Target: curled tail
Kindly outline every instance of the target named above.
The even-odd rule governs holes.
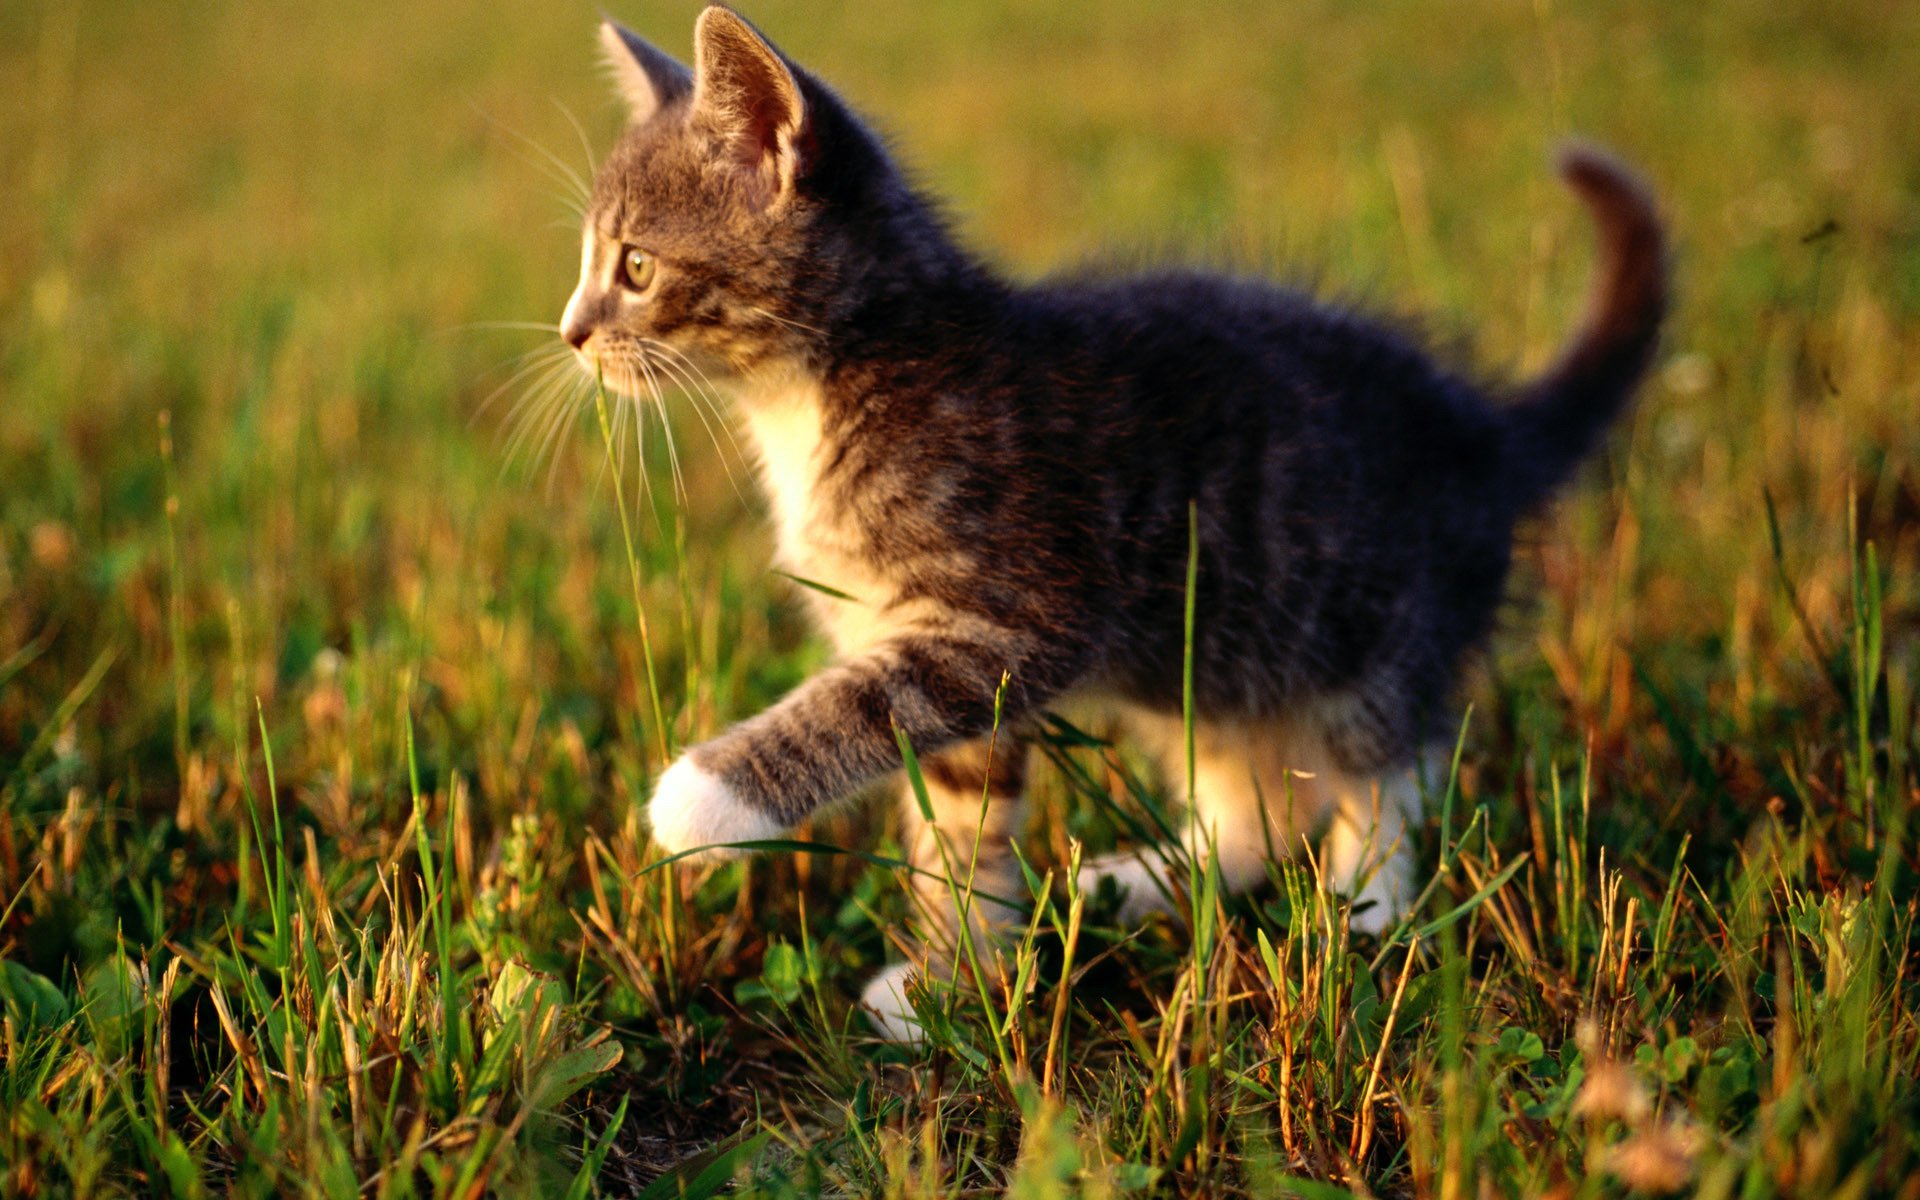
[[[1649,190],[1631,170],[1598,148],[1576,144],[1561,150],[1558,172],[1590,210],[1598,230],[1598,258],[1584,318],[1576,334],[1552,367],[1523,389],[1521,400],[1508,411],[1508,464],[1520,508],[1538,503],[1591,452],[1612,420],[1622,411],[1652,359],[1667,302],[1666,240]]]

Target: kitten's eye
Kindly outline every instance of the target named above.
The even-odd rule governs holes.
[[[622,284],[634,292],[644,292],[652,282],[656,271],[655,259],[645,251],[629,246],[625,251],[622,261]]]

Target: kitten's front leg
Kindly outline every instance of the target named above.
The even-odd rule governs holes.
[[[901,767],[893,726],[896,722],[919,752],[931,753],[958,740],[985,735],[993,727],[996,690],[1008,678],[1001,719],[1009,722],[1068,687],[1079,663],[1063,639],[1049,644],[1032,635],[973,620],[950,619],[939,627],[898,634],[853,660],[821,672],[765,712],[688,751],[660,777],[649,811],[655,843],[670,853],[772,837],[824,806]]]
[[[1018,732],[1002,730],[998,737],[963,743],[921,758],[926,808],[910,783],[902,786],[903,835],[912,872],[908,876],[920,945],[909,946],[907,960],[882,968],[862,990],[862,1004],[883,1036],[896,1041],[918,1041],[922,1034],[908,993],[909,980],[918,974],[940,980],[952,971],[956,958],[974,957],[988,963],[1021,918],[1026,886],[1013,845],[1023,827],[1027,746]],[[963,954],[963,924],[973,954]]]

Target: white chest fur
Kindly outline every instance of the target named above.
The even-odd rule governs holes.
[[[819,501],[819,473],[823,465],[822,399],[817,382],[799,375],[784,375],[745,388],[738,400],[757,453],[761,481],[768,497],[775,529],[777,562],[788,573],[848,594],[853,600],[838,599],[807,588],[807,599],[817,619],[843,655],[854,652],[886,635],[894,623],[885,617],[891,611],[892,587],[870,567],[861,532],[837,517],[835,508]]]

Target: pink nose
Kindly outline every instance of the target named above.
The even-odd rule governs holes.
[[[581,350],[591,334],[591,330],[583,324],[568,322],[562,326],[561,335],[566,342],[576,351]]]

